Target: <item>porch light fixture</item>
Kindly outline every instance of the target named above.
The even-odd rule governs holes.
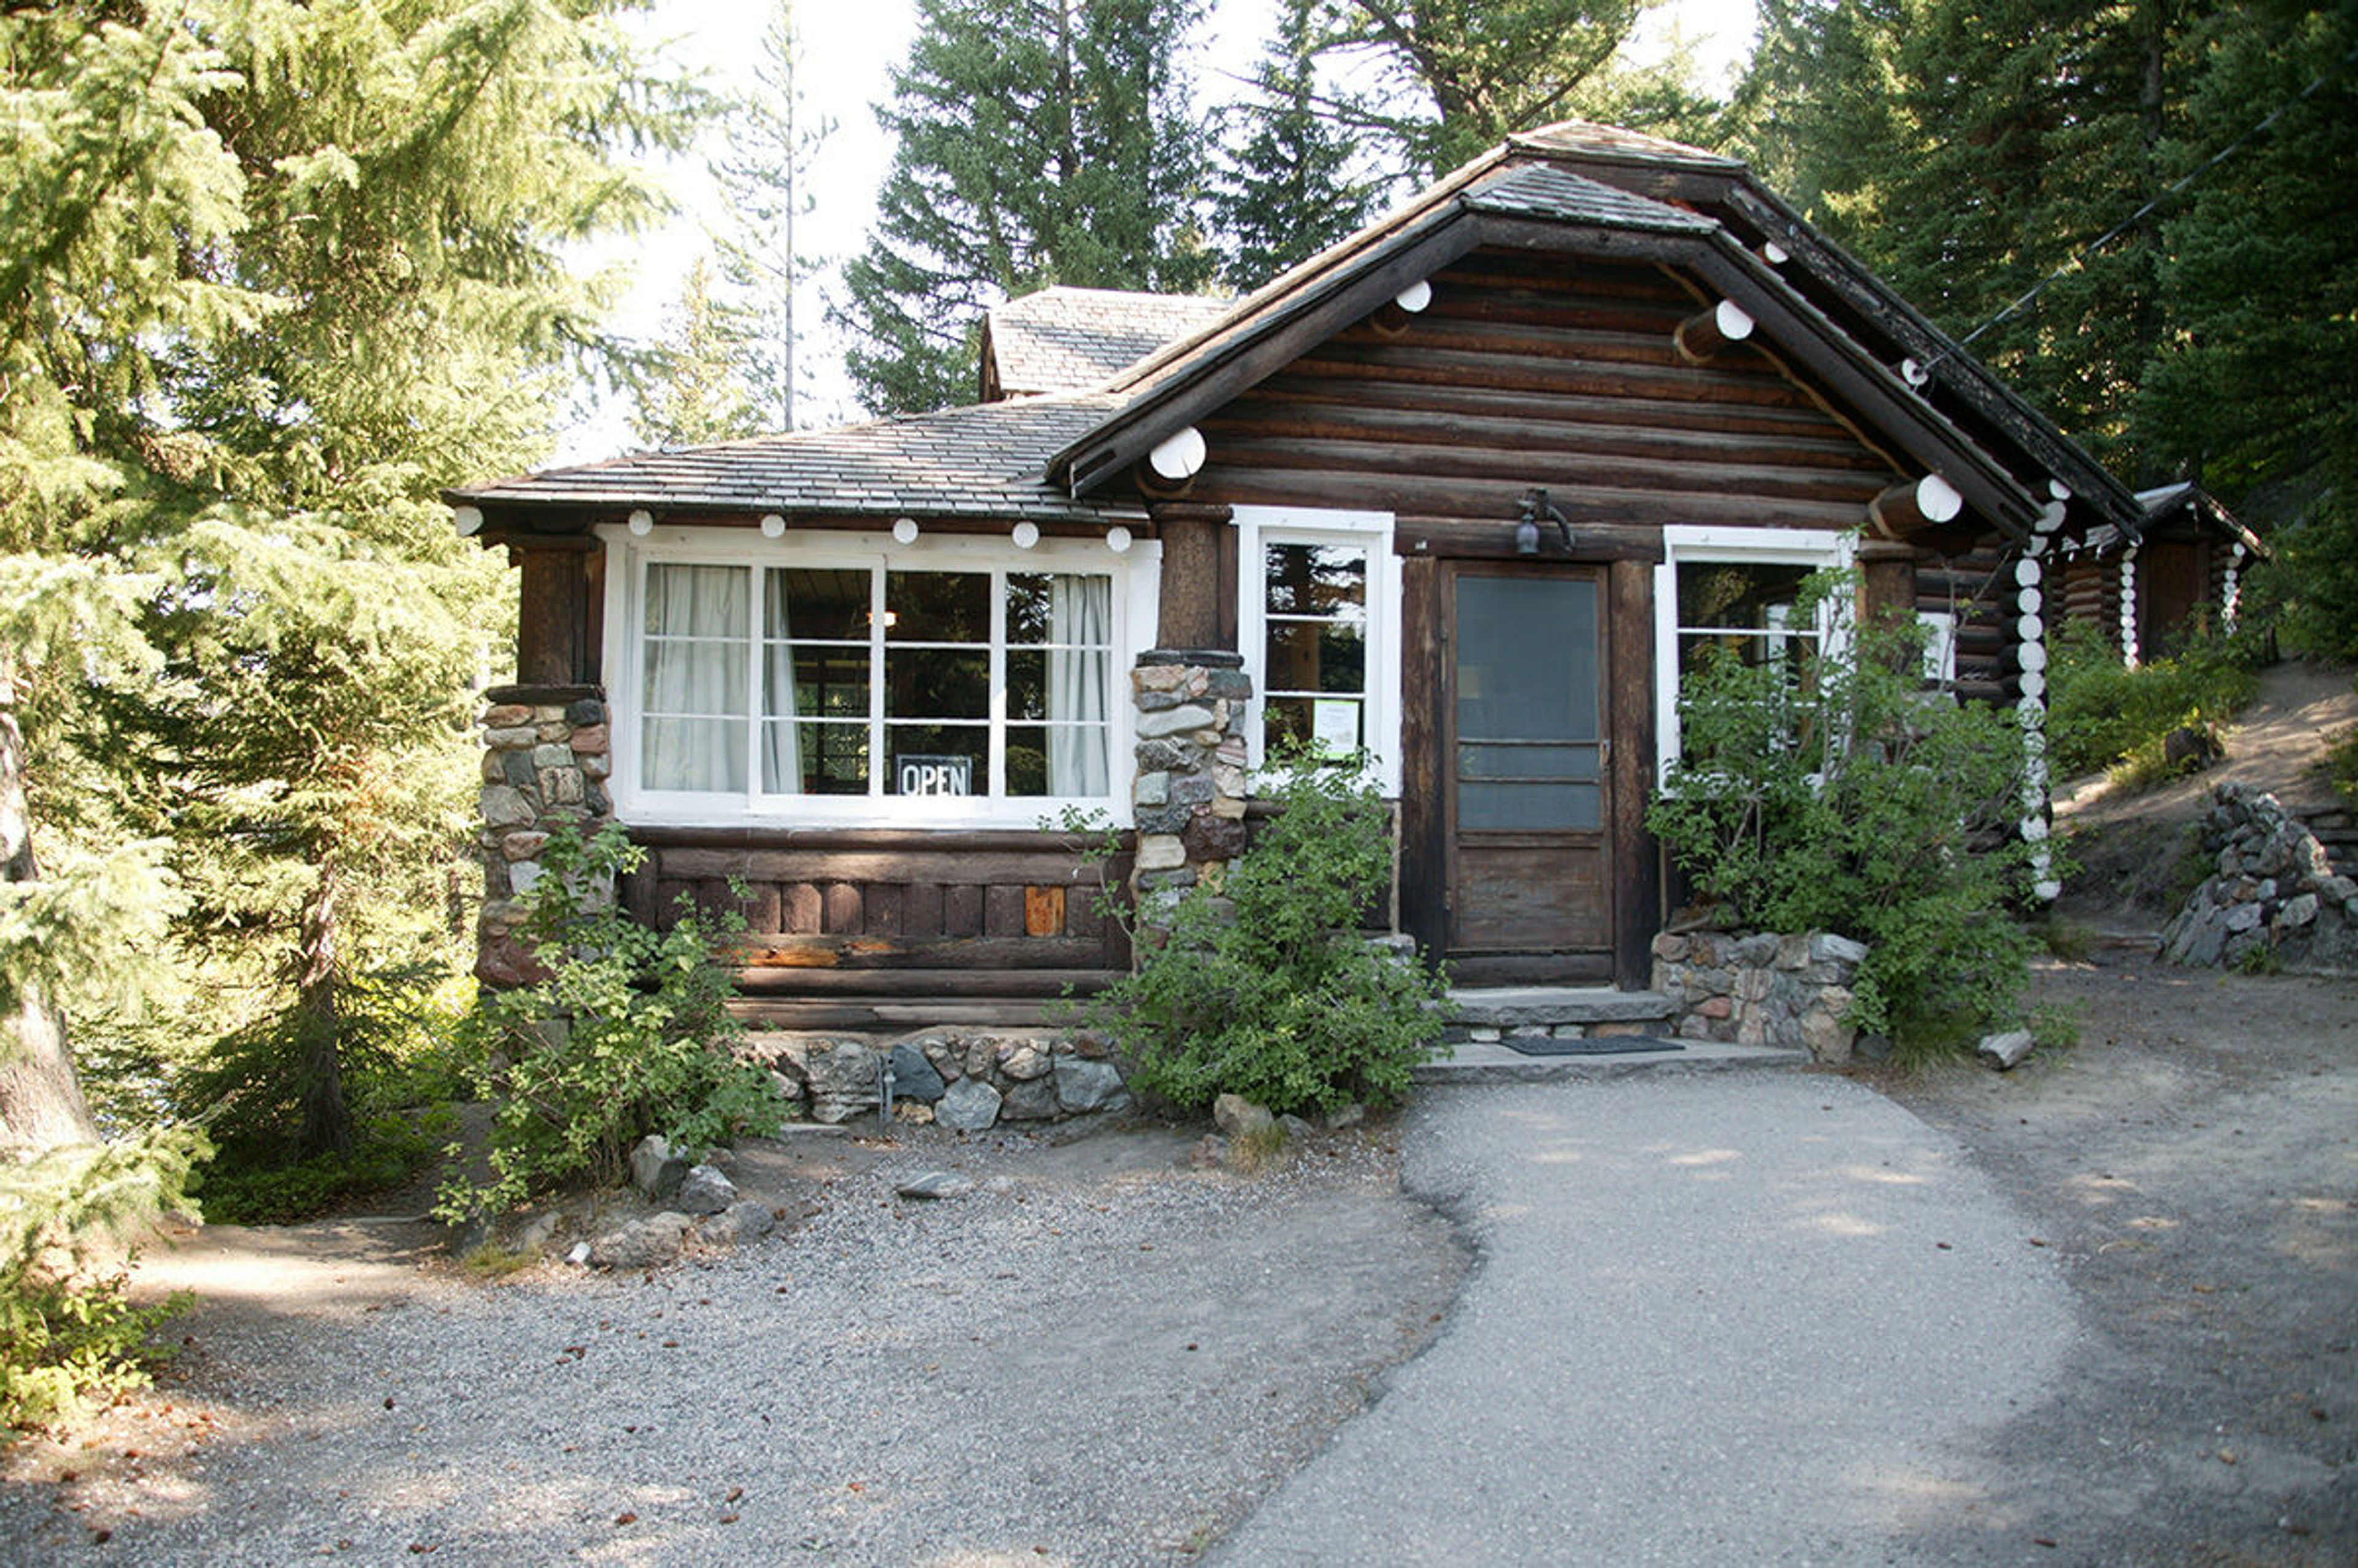
[[[1545,488],[1533,488],[1527,491],[1520,503],[1521,514],[1516,526],[1516,554],[1520,557],[1537,557],[1541,552],[1541,520],[1544,518],[1555,524],[1565,552],[1569,554],[1574,546],[1574,535],[1570,523],[1563,514],[1550,502]]]
[[[760,520],[760,530],[764,538],[774,539],[782,537],[785,528],[785,521],[782,514],[775,513],[764,514]]]
[[[653,514],[645,509],[635,509],[629,514],[626,521],[629,533],[635,537],[644,537],[651,534],[654,524]]]
[[[920,532],[919,525],[914,518],[903,516],[893,522],[891,532],[894,541],[903,546],[912,545],[917,540]]]
[[[1037,546],[1041,536],[1041,531],[1035,523],[1027,520],[1017,523],[1011,530],[1011,539],[1017,549],[1029,550]]]

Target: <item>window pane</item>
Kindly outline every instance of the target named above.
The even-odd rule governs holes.
[[[1803,565],[1760,563],[1689,562],[1682,562],[1678,568],[1679,624],[1683,628],[1722,628],[1758,630],[1787,623],[1801,583],[1815,568]]]
[[[1039,573],[1010,573],[1007,577],[1007,636],[1010,645],[1042,643],[1051,639],[1050,576]]]
[[[950,648],[891,648],[886,654],[887,719],[986,719],[989,713],[990,660],[987,650]]]
[[[1513,830],[1595,830],[1600,826],[1601,790],[1593,784],[1520,784],[1465,783],[1459,787],[1458,827],[1468,829]]]
[[[764,635],[775,639],[865,642],[869,636],[871,574],[863,570],[817,570],[804,568],[773,568],[766,573]]]
[[[807,717],[839,719],[865,719],[870,713],[869,654],[865,646],[813,646],[799,643],[771,646],[766,652],[764,713],[775,717],[794,713]]]
[[[1365,546],[1299,544],[1270,544],[1265,546],[1263,566],[1268,613],[1329,616],[1357,622],[1365,619],[1367,557]]]
[[[649,716],[737,717],[746,712],[746,650],[743,643],[699,642],[650,642],[644,650],[644,709]]]
[[[985,795],[989,786],[987,758],[989,732],[985,727],[893,724],[887,727],[887,746],[892,767],[885,781],[886,794],[958,796]]]
[[[1037,797],[1050,795],[1049,774],[1050,727],[1042,725],[1011,726],[1007,732],[1006,767],[1007,795],[1020,797]]]
[[[774,794],[863,795],[868,792],[869,730],[866,724],[765,722],[763,726],[763,790]]]
[[[1266,634],[1267,684],[1271,692],[1318,692],[1360,694],[1365,692],[1365,633],[1362,626],[1300,622],[1271,622]]]
[[[1599,749],[1593,745],[1518,745],[1492,743],[1488,744],[1461,744],[1458,749],[1459,777],[1467,781],[1551,780],[1594,782],[1598,778]]]
[[[744,793],[747,723],[745,719],[699,719],[648,718],[643,726],[642,786],[648,789]]]
[[[748,634],[748,570],[736,567],[652,563],[647,567],[645,625],[648,636],[714,637],[741,640]]]
[[[1045,650],[1010,649],[1005,663],[1007,691],[1006,715],[1011,721],[1043,719],[1048,718],[1048,672],[1051,654]],[[1076,655],[1086,659],[1096,655]]]
[[[1265,752],[1283,741],[1306,743],[1321,753],[1339,756],[1365,747],[1364,703],[1353,697],[1279,697],[1269,698],[1264,707],[1263,735]]]
[[[902,642],[987,643],[990,627],[990,580],[988,574],[941,572],[887,572],[887,640]]]
[[[1465,740],[1589,741],[1598,737],[1597,605],[1595,582],[1583,579],[1460,576],[1456,592],[1456,718],[1458,736]]]

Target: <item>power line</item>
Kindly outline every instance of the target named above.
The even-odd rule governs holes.
[[[2131,229],[2253,140],[2268,131],[2286,113],[2307,100],[2358,59],[2358,48],[2353,48],[2297,93],[2116,225],[2083,247],[2020,296],[1935,357],[1924,367],[1929,371],[2037,299],[2050,286],[2083,264],[2086,259]]]

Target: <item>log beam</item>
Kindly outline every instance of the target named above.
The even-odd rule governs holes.
[[[1673,334],[1673,342],[1681,357],[1691,364],[1705,363],[1725,348],[1750,338],[1757,325],[1751,316],[1732,300],[1723,300],[1715,306],[1682,322]]]
[[[1887,541],[1904,541],[1926,529],[1955,521],[1963,511],[1963,498],[1959,492],[1938,473],[1889,487],[1876,497],[1868,508],[1868,529],[1873,535]]]
[[[1231,534],[1231,507],[1156,500],[1148,505],[1163,546],[1157,647],[1235,652],[1234,624],[1220,614],[1222,603],[1235,599],[1237,575],[1234,550],[1223,550],[1223,535]]]
[[[1178,497],[1185,494],[1208,457],[1208,446],[1200,430],[1190,425],[1162,441],[1133,465],[1134,480],[1141,491],[1151,497]]]

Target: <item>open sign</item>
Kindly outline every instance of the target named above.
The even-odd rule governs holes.
[[[972,758],[967,756],[903,754],[897,759],[897,793],[903,795],[968,796],[971,792]]]

